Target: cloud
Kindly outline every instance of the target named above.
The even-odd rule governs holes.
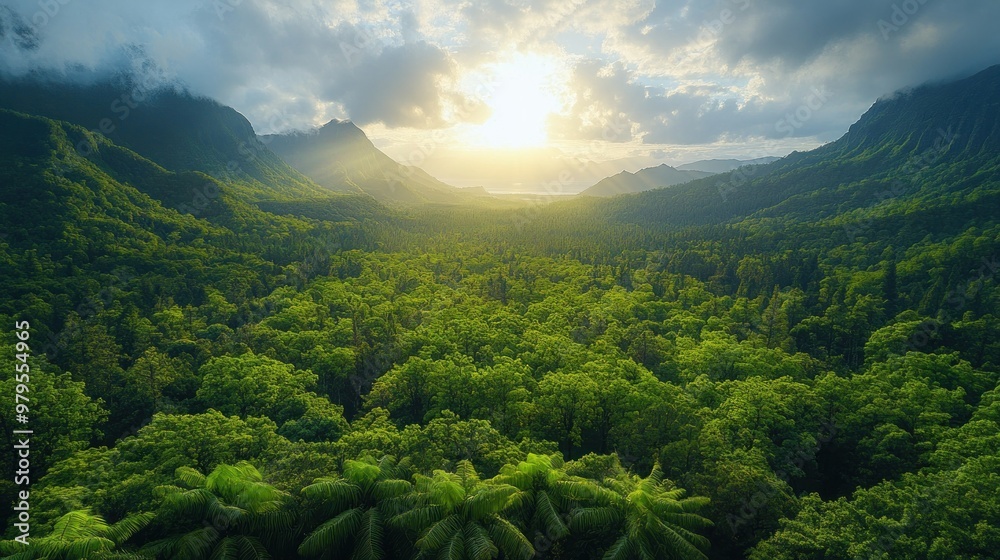
[[[362,125],[377,122],[398,126],[425,128],[445,125],[445,109],[462,97],[447,88],[458,72],[449,52],[421,38],[413,12],[376,5],[364,13],[354,10],[351,2],[325,3],[297,0],[173,0],[168,3],[139,3],[116,0],[74,1],[52,0],[53,13],[39,12],[38,2],[19,0],[0,8],[0,73],[20,75],[41,70],[69,76],[84,70],[106,76],[123,72],[156,74],[157,81],[179,83],[195,93],[214,97],[241,110],[265,133],[273,128],[304,128],[334,117],[349,117]],[[37,26],[26,26],[34,17]]]
[[[830,92],[815,88],[777,100],[754,94],[752,86],[728,87],[706,83],[682,83],[670,88],[645,84],[640,76],[620,63],[606,65],[600,60],[589,59],[579,63],[574,72],[572,88],[578,94],[568,113],[551,119],[550,131],[561,139],[603,140],[609,142],[640,142],[648,144],[700,144],[820,135],[836,123],[831,123],[830,118],[838,113],[823,111],[835,98]]]
[[[334,118],[351,118],[361,125],[379,123],[380,130],[397,128],[434,129],[484,121],[488,113],[479,91],[463,89],[463,81],[514,51],[544,53],[575,69],[567,87],[573,100],[565,112],[551,117],[551,135],[563,140],[611,139],[617,143],[690,144],[792,136],[830,140],[842,133],[878,97],[925,81],[959,77],[1000,62],[1000,36],[991,29],[1000,16],[997,0],[840,0],[833,2],[803,2],[795,0],[363,0],[172,0],[168,2],[133,2],[121,0],[0,0],[0,73],[18,75],[40,70],[71,76],[140,73],[156,82],[174,82],[238,108],[262,133],[313,126]],[[815,91],[829,93],[821,104],[815,102]]]

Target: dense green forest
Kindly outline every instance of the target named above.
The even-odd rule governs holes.
[[[484,201],[388,208],[367,196],[325,192],[265,149],[239,150],[241,124],[225,108],[172,93],[144,110],[199,115],[208,134],[154,143],[133,128],[109,138],[88,130],[93,115],[73,107],[81,92],[53,94],[57,115],[35,96],[10,96],[0,114],[0,324],[3,330],[0,448],[16,449],[15,394],[20,383],[30,388],[31,488],[14,481],[18,455],[4,452],[0,488],[7,530],[0,551],[5,558],[515,558],[986,559],[1000,551],[1000,251],[1000,66],[969,79],[878,102],[839,142],[746,172],[742,170],[667,189],[615,198],[495,207]],[[30,488],[30,547],[16,542],[19,494]],[[147,124],[184,134],[168,114]],[[30,322],[28,352],[15,333],[21,321]]]

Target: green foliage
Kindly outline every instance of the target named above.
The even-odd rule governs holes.
[[[108,524],[102,516],[93,515],[87,510],[77,510],[66,513],[56,521],[50,534],[40,538],[33,539],[28,546],[12,541],[0,541],[0,554],[6,560],[30,560],[37,559],[60,560],[119,560],[131,558],[143,558],[141,554],[121,550],[120,547],[151,522],[154,517],[154,513],[143,513],[131,515],[113,524]]]
[[[0,110],[0,323],[31,320],[32,528],[33,548],[2,550],[23,557],[341,557],[448,557],[657,558],[988,558],[998,549],[997,457],[1000,452],[1000,291],[997,286],[1000,228],[990,210],[998,205],[995,103],[943,105],[934,88],[881,103],[842,141],[759,168],[752,178],[727,175],[629,197],[525,207],[516,203],[425,206],[390,212],[368,197],[327,194],[257,144],[243,118],[213,104],[167,93],[133,122],[146,124],[107,138],[69,123],[92,125],[94,90],[85,88],[47,105],[4,83],[3,103],[70,122]],[[977,122],[944,144],[931,132],[914,133],[914,115],[927,115],[924,126]],[[194,134],[170,115],[197,115],[214,134]],[[0,415],[0,444],[11,449],[12,417]],[[4,376],[0,387],[9,407],[19,381]],[[0,351],[6,363],[18,363],[9,338]],[[9,503],[16,487],[0,482],[0,498]],[[975,82],[990,92],[995,76]],[[15,456],[0,461],[12,473]]]
[[[642,478],[635,475],[605,481],[605,486],[578,485],[576,491],[580,498],[593,500],[596,505],[576,509],[572,515],[571,528],[596,532],[613,531],[614,542],[605,550],[605,560],[631,558],[653,558],[663,554],[678,558],[705,558],[710,541],[696,532],[712,525],[711,521],[695,513],[710,502],[705,498],[684,498],[685,490],[674,487],[671,481],[665,479],[659,465],[655,465],[648,477]]]
[[[385,457],[378,461],[368,458],[344,461],[343,477],[321,478],[301,490],[312,512],[310,516],[322,520],[299,545],[298,552],[307,557],[321,556],[332,550],[344,552],[351,551],[351,558],[371,560],[385,558],[388,550],[400,549],[399,543],[402,539],[387,522],[399,511],[404,499],[412,490],[411,484],[404,478],[407,470],[406,464],[397,464],[393,458]]]
[[[143,547],[143,552],[157,558],[181,560],[195,560],[213,558],[264,560],[271,557],[261,540],[274,537],[291,529],[295,518],[284,508],[288,496],[264,482],[259,472],[250,463],[242,462],[235,465],[219,465],[207,476],[190,467],[179,467],[175,475],[182,486],[160,486],[156,492],[164,497],[156,517],[158,528],[169,536],[152,541]]]
[[[417,535],[414,545],[421,553],[446,558],[485,560],[496,558],[501,551],[505,558],[531,558],[536,551],[518,528],[501,514],[517,500],[518,489],[511,485],[500,483],[487,484],[481,481],[471,461],[460,461],[454,473],[436,470],[432,476],[415,475],[415,487],[408,509],[393,518],[393,524]]]

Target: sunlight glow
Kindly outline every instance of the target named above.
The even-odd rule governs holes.
[[[469,141],[475,145],[494,148],[514,148],[539,147],[548,145],[547,121],[549,116],[562,110],[566,78],[565,71],[555,59],[535,54],[520,54],[489,66],[480,78],[485,86],[484,99],[491,111],[490,117],[481,125],[471,131]]]

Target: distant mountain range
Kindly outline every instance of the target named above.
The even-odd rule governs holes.
[[[417,167],[401,165],[377,149],[364,133],[350,121],[334,120],[313,131],[264,136],[260,138],[265,145],[291,165],[324,187],[337,192],[366,193],[384,203],[454,202],[458,199],[473,196],[489,196],[484,189],[460,189],[437,180]]]
[[[676,167],[665,165],[642,169],[634,173],[625,171],[604,179],[580,193],[585,196],[608,197],[623,194],[643,192],[658,188],[668,187],[726,172],[748,165],[760,165],[777,161],[778,157],[767,157],[749,160],[723,159],[702,160]]]
[[[763,157],[749,160],[727,159],[717,159],[701,160],[690,163],[677,166],[676,169],[682,171],[702,171],[717,174],[732,171],[740,167],[748,165],[761,165],[771,163],[780,159],[779,157]]]
[[[585,196],[608,197],[621,194],[641,192],[661,187],[667,187],[710,176],[711,172],[688,170],[680,170],[664,164],[656,167],[643,169],[633,173],[625,171],[605,179],[580,193]]]

